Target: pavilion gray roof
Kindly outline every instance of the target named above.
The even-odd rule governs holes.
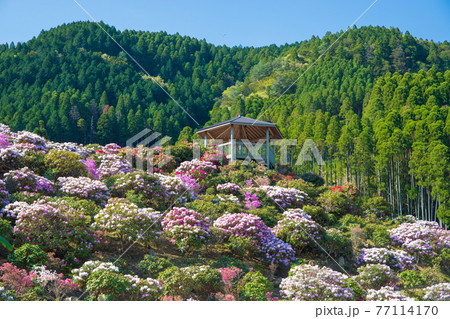
[[[235,139],[239,140],[242,139],[248,139],[253,142],[266,137],[266,131],[269,130],[270,139],[282,139],[283,137],[276,124],[244,117],[240,115],[232,119],[215,124],[199,130],[196,132],[203,138],[206,134],[208,138],[229,140],[230,136],[231,126],[235,127]]]

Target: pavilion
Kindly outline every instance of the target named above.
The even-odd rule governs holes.
[[[232,119],[200,129],[197,133],[204,140],[205,146],[208,145],[208,140],[214,140],[218,143],[217,147],[225,154],[231,163],[237,160],[244,160],[249,159],[258,163],[265,163],[268,169],[276,167],[275,145],[270,146],[271,142],[283,139],[283,136],[277,126],[273,123],[261,121],[239,115]]]

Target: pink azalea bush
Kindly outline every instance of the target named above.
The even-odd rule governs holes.
[[[350,301],[354,299],[354,294],[353,290],[347,287],[345,281],[348,277],[341,273],[326,267],[310,266],[312,265],[300,265],[295,267],[289,272],[289,276],[281,281],[280,288],[280,292],[282,296],[290,300],[299,301]]]
[[[35,174],[33,170],[32,170],[27,167],[23,167],[22,169],[16,170],[12,170],[4,174],[5,180],[6,183],[11,185],[18,192],[22,191],[35,192],[50,194],[54,193],[54,186],[53,182],[44,177]]]
[[[259,208],[260,206],[261,208],[261,203],[258,198],[257,194],[253,194],[252,192],[245,192],[244,195],[244,206],[246,210],[250,210]]]
[[[206,242],[210,235],[209,222],[209,217],[204,218],[199,212],[182,207],[174,207],[164,218],[162,221],[163,231],[169,236],[172,243],[176,244],[180,251],[185,252],[189,250],[200,248]]]
[[[213,145],[213,147],[205,151],[206,152],[202,155],[201,160],[206,162],[210,162],[217,166],[222,165],[222,166],[228,164],[228,160],[226,156],[219,150],[215,147]]]
[[[26,270],[20,269],[13,265],[9,263],[4,263],[0,268],[0,281],[6,289],[13,291],[14,294],[17,295],[24,293],[35,286],[33,279],[37,276],[33,271],[27,272]]]
[[[69,264],[76,263],[80,260],[89,256],[94,248],[99,242],[94,233],[89,226],[89,219],[72,208],[59,203],[51,202],[46,202],[43,200],[39,200],[30,205],[23,204],[16,206],[17,212],[18,210],[16,224],[14,228],[15,240],[15,244],[20,245],[25,243],[36,244],[43,250],[49,252],[55,252],[57,257],[62,257],[65,261],[65,265]]]
[[[210,162],[203,161],[196,159],[192,159],[194,160],[182,162],[179,167],[175,171],[175,175],[188,175],[197,180],[203,180],[209,175],[217,171],[217,167],[214,163]]]
[[[119,237],[122,242],[140,240],[145,243],[147,243],[152,239],[159,238],[160,234],[158,222],[161,217],[161,213],[151,208],[141,208],[125,199],[121,198],[110,198],[104,208],[95,217],[95,221],[92,225],[93,229],[100,230]]]

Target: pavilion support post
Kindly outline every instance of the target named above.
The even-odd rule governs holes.
[[[204,147],[207,147],[207,135],[205,132],[204,141]]]
[[[269,142],[270,144],[269,133],[269,129],[267,129],[266,132],[266,159],[267,169],[270,169],[270,149]]]
[[[231,155],[231,162],[234,163],[236,159],[236,148],[234,136],[234,129],[232,124],[231,127],[231,143],[230,147]]]

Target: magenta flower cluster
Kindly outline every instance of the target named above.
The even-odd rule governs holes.
[[[252,192],[245,192],[244,195],[244,206],[246,210],[256,209],[260,207],[261,207],[261,203],[258,198],[257,194],[253,194]]]

